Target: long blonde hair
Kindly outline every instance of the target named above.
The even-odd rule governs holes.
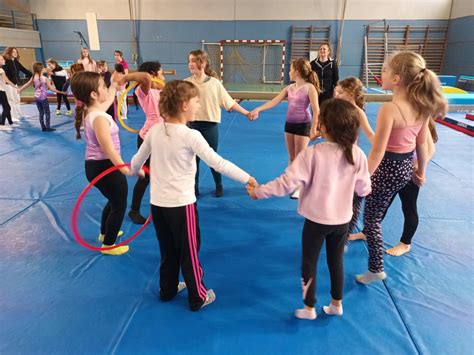
[[[293,60],[292,64],[293,68],[297,71],[303,80],[312,84],[315,88],[318,94],[320,93],[320,86],[318,77],[316,73],[312,69],[310,63],[307,59],[303,58],[298,58],[294,60]]]
[[[215,78],[219,78],[217,74],[214,70],[210,69],[210,59],[208,53],[202,50],[194,50],[189,53],[189,56],[192,56],[196,58],[196,61],[198,64],[200,70],[204,64],[204,71],[206,75],[211,76]]]
[[[436,74],[426,67],[426,62],[422,56],[413,52],[406,51],[396,53],[388,58],[387,64],[394,74],[399,76],[402,84],[406,87],[408,100],[411,105],[418,113],[418,119],[426,119],[432,117],[440,116],[444,117],[447,111],[447,102],[442,92],[441,84]]]

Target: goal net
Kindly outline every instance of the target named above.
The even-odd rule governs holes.
[[[247,84],[281,84],[284,79],[285,45],[285,41],[275,40],[224,40],[219,43],[203,43],[203,49],[207,51],[210,57],[211,63],[211,68],[217,72],[224,83]]]

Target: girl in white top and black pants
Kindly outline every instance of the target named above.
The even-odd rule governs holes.
[[[152,214],[161,252],[160,279],[160,298],[164,301],[171,300],[181,288],[179,282],[179,273],[181,268],[188,290],[188,300],[191,310],[196,311],[215,301],[215,293],[204,286],[203,273],[198,256],[200,244],[200,233],[194,189],[197,156],[204,160],[209,166],[233,179],[242,183],[256,183],[250,175],[232,163],[223,159],[213,150],[199,132],[185,125],[193,119],[200,107],[197,87],[188,81],[170,81],[165,87],[160,96],[160,112],[166,122],[156,124],[149,130],[138,152],[132,159],[131,166],[132,174],[137,172],[151,155],[150,197]]]

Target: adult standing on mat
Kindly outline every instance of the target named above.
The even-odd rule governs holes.
[[[11,108],[11,116],[13,121],[19,121],[23,116],[20,105],[20,95],[17,89],[20,79],[20,72],[24,73],[29,80],[33,74],[19,62],[20,56],[17,48],[13,47],[7,47],[4,52],[3,56],[5,60],[5,64],[3,68],[7,77],[15,86],[7,85],[6,90],[7,97]]]
[[[325,42],[320,46],[317,58],[310,63],[312,70],[317,73],[321,89],[321,92],[319,96],[319,105],[325,100],[332,98],[334,93],[334,90],[339,80],[339,73],[338,66],[335,60],[331,58],[332,52],[331,46],[329,42]]]
[[[189,123],[190,128],[198,130],[209,144],[213,150],[217,152],[218,144],[218,124],[221,120],[221,106],[228,111],[236,111],[248,117],[250,112],[238,105],[227,92],[221,82],[215,77],[216,73],[209,68],[210,63],[208,54],[201,50],[196,50],[189,53],[188,62],[188,68],[192,76],[184,80],[194,83],[198,87],[201,107],[196,115],[194,122]],[[215,196],[220,197],[224,195],[221,174],[211,168],[215,184]],[[197,166],[195,182],[195,194],[199,197],[199,163],[200,159],[197,156]]]

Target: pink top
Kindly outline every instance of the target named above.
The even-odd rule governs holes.
[[[354,144],[352,151],[355,165],[349,164],[338,144],[331,142],[325,142],[308,147],[302,151],[280,177],[264,185],[259,186],[256,191],[257,198],[267,198],[273,195],[278,196],[283,196],[292,192],[301,185],[298,207],[299,214],[314,222],[329,225],[338,225],[347,223],[351,220],[353,212],[352,205],[354,192],[361,197],[368,195],[371,191],[371,184],[366,155],[358,146]]]
[[[117,62],[117,64],[121,64],[124,69],[129,69],[129,65],[128,64],[125,60],[125,59],[120,60],[122,61]]]
[[[311,122],[312,117],[309,109],[310,105],[310,102],[308,94],[309,90],[308,84],[300,88],[296,89],[296,83],[288,86],[287,92],[288,104],[288,109],[286,117],[286,121],[290,123],[306,123]]]
[[[154,124],[163,122],[163,118],[160,116],[159,107],[159,103],[160,95],[161,91],[156,89],[150,89],[148,95],[144,94],[144,93],[140,86],[135,90],[139,102],[146,116],[146,120],[143,126],[139,132],[140,138],[144,139],[147,132]]]
[[[387,151],[395,153],[408,153],[412,151],[416,148],[416,139],[422,127],[423,122],[416,125],[408,127],[400,128],[392,128],[389,139],[387,143],[386,150]]]
[[[84,128],[86,144],[86,151],[85,160],[104,160],[109,159],[105,153],[102,150],[95,134],[93,127],[94,120],[98,117],[105,117],[109,122],[110,128],[110,132],[114,147],[115,151],[120,155],[120,149],[119,128],[110,115],[104,112],[98,111],[92,111],[85,117],[84,124]]]

